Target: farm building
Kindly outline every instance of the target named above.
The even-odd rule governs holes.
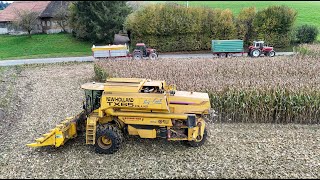
[[[59,26],[55,17],[56,14],[59,10],[61,8],[67,9],[70,2],[68,1],[15,1],[6,8],[0,12],[0,34],[22,34],[26,33],[20,29],[14,28],[13,23],[16,20],[18,11],[31,11],[39,13],[38,18],[38,22],[35,28],[31,33],[58,33],[64,30],[63,29]],[[70,32],[70,30],[67,26],[65,30]]]

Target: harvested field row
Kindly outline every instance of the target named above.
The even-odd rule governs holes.
[[[129,137],[119,151],[113,155],[101,155],[94,153],[93,149],[86,145],[84,137],[79,137],[60,148],[47,148],[33,149],[24,145],[31,142],[36,138],[46,132],[66,117],[74,115],[80,111],[84,94],[80,88],[81,84],[90,81],[94,74],[93,63],[78,63],[66,65],[49,65],[41,67],[34,67],[24,68],[20,73],[15,70],[3,72],[12,75],[16,73],[17,77],[14,82],[13,91],[15,95],[11,97],[10,106],[5,117],[0,123],[0,178],[99,178],[103,179],[110,178],[253,178],[320,178],[320,159],[318,158],[320,146],[320,132],[317,125],[243,124],[226,124],[222,123],[208,124],[209,137],[207,142],[200,148],[188,148],[177,142],[168,142],[158,139],[152,140]],[[0,89],[2,93],[4,89]]]
[[[268,89],[280,87],[292,90],[308,89],[309,90],[316,90],[320,88],[320,75],[319,77],[320,62],[318,58],[314,57],[306,58],[302,60],[294,57],[260,58],[254,59],[247,57],[235,57],[228,59],[206,59],[200,58],[178,59],[160,59],[156,61],[147,61],[115,60],[99,61],[95,64],[105,69],[112,77],[133,77],[155,79],[161,79],[165,80],[169,83],[175,83],[180,90],[197,91],[222,91],[227,88],[230,89]]]
[[[243,57],[227,59],[202,59],[198,58],[182,59],[163,59],[155,61],[134,61],[126,60],[120,61],[114,60],[100,61],[96,62],[95,69],[97,75],[108,75],[111,77],[126,77],[147,78],[157,80],[165,80],[170,84],[172,83],[177,85],[178,90],[195,91],[207,92],[211,95],[212,105],[217,112],[220,121],[237,122],[247,122],[304,123],[319,123],[320,115],[320,78],[319,74],[320,64],[319,58],[307,56],[302,58],[297,56],[289,57],[265,58],[254,58]]]

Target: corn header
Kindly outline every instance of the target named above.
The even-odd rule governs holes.
[[[60,147],[68,140],[76,137],[80,133],[85,133],[86,139],[86,144],[95,146],[96,153],[111,154],[116,152],[124,141],[124,134],[139,136],[141,138],[164,138],[170,141],[182,141],[191,146],[196,147],[204,144],[207,137],[207,133],[205,119],[210,114],[211,110],[209,97],[207,93],[181,91],[177,91],[175,85],[167,85],[165,81],[154,81],[145,79],[129,78],[110,78],[104,83],[87,83],[80,86],[85,92],[85,102],[83,106],[83,110],[78,116],[67,118],[49,132],[42,137],[37,139],[35,143],[26,144],[31,147],[50,146]]]

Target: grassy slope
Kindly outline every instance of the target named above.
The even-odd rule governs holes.
[[[69,34],[53,34],[49,35],[43,34],[39,34],[37,35],[32,35],[31,39],[27,35],[18,36],[4,35],[0,35],[0,60],[7,59],[19,59],[32,58],[51,57],[55,57],[78,56],[91,55],[91,49],[92,44],[87,42],[78,41]]]
[[[294,9],[298,12],[297,20],[296,21],[296,25],[299,25],[307,23],[308,24],[312,24],[317,26],[320,27],[320,22],[318,19],[320,16],[320,2],[297,1],[242,1],[238,1],[234,2],[226,1],[192,1],[188,3],[191,6],[203,6],[215,8],[223,8],[221,9],[229,8],[237,15],[240,11],[242,8],[246,7],[255,6],[258,10],[261,9],[268,7],[270,5],[285,5]]]
[[[307,23],[308,24],[312,24],[317,26],[320,27],[320,22],[318,19],[320,16],[320,2],[314,1],[260,1],[189,1],[189,6],[199,6],[215,8],[227,9],[227,8],[231,9],[234,13],[236,15],[239,13],[242,8],[254,6],[259,10],[267,7],[271,5],[285,5],[294,9],[299,12],[298,13],[296,24],[297,25],[299,25]],[[186,5],[186,1],[175,1],[173,2],[180,3]]]

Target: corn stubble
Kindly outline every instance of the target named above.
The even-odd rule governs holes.
[[[227,122],[248,122],[271,123],[297,123],[310,124],[319,123],[320,117],[320,60],[315,56],[285,56],[287,57],[263,58],[236,57],[229,59],[220,59],[216,58],[212,59],[195,58],[183,59],[160,59],[156,61],[142,60],[138,61],[126,60],[110,60],[98,61],[94,64],[96,69],[101,69],[107,74],[113,77],[126,77],[147,78],[157,80],[165,80],[170,84],[176,84],[178,90],[208,92],[211,98],[212,106],[218,114],[216,121]]]

